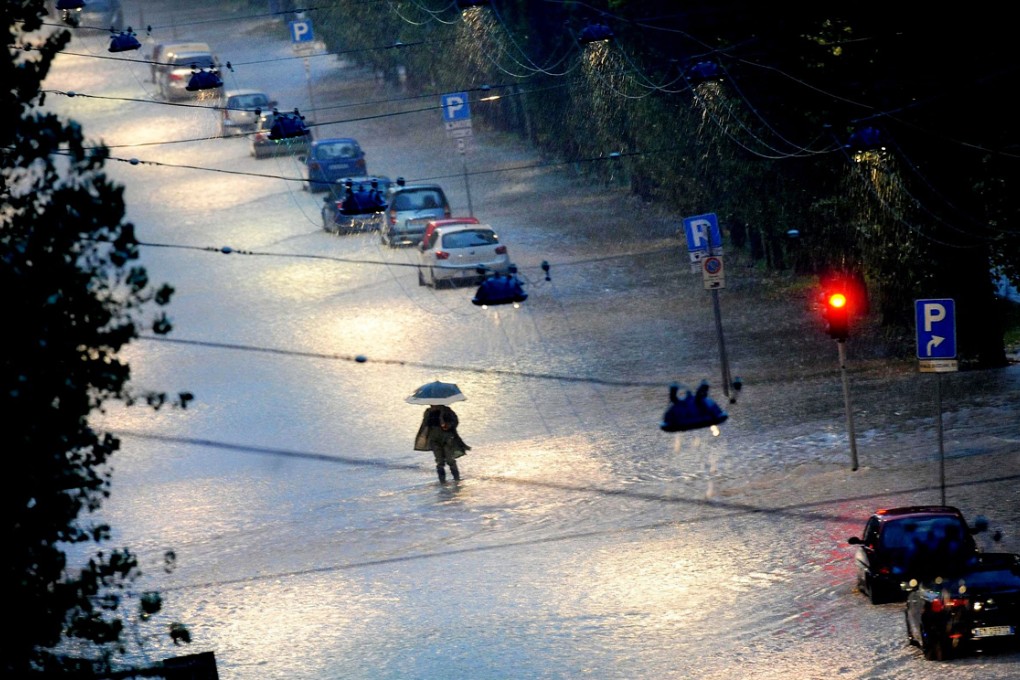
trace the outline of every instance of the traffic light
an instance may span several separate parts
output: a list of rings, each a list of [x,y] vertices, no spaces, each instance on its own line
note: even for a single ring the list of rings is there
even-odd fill
[[[843,292],[831,292],[826,295],[824,315],[828,325],[827,330],[828,335],[840,342],[846,341],[849,336],[849,326],[848,299]]]

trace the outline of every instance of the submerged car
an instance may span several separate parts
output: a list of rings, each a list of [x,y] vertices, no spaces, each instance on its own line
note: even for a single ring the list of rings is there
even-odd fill
[[[344,178],[363,177],[367,174],[365,153],[358,142],[353,137],[320,139],[312,142],[310,152],[298,158],[305,164],[306,188],[312,192],[325,191]]]
[[[476,283],[489,277],[508,273],[511,264],[507,249],[491,226],[482,224],[461,224],[435,227],[426,242],[421,243],[420,266],[418,272],[419,284],[437,287],[443,284],[466,283]]]
[[[220,132],[221,136],[254,132],[260,115],[264,112],[270,112],[278,103],[262,91],[251,89],[225,91],[223,105],[220,111]]]
[[[450,205],[442,188],[437,184],[401,184],[398,177],[398,184],[390,191],[389,202],[381,232],[381,242],[391,247],[420,245],[427,223],[433,220],[451,217]]]
[[[926,659],[944,661],[971,651],[985,651],[995,647],[1016,647],[1020,628],[1020,555],[1009,553],[983,553],[972,557],[954,574],[921,581],[913,580],[903,587],[908,592],[905,610],[906,630],[909,642],[920,646]]]
[[[286,136],[274,139],[271,134],[279,116],[293,121],[295,117],[300,118],[299,113],[281,112],[275,110],[260,114],[255,130],[250,136],[250,155],[257,159],[262,159],[267,157],[288,155],[299,156],[308,154],[312,141],[312,134],[310,128],[304,127],[301,134]]]
[[[330,194],[324,197],[321,211],[323,230],[338,234],[348,234],[380,230],[384,218],[383,214],[387,204],[387,197],[391,183],[390,178],[383,176],[353,177],[334,184],[330,189]]]
[[[862,535],[850,537],[847,542],[856,548],[854,557],[857,575],[857,588],[875,604],[904,599],[903,583],[915,578],[923,579],[953,572],[956,568],[978,552],[973,535],[987,528],[987,522],[980,517],[974,528],[969,527],[960,509],[950,506],[909,506],[878,510],[867,520]]]

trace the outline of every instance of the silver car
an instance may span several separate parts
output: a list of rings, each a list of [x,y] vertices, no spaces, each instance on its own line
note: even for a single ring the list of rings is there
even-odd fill
[[[221,136],[254,132],[257,126],[260,114],[264,112],[269,112],[277,106],[277,102],[270,99],[268,95],[262,91],[249,89],[225,91],[223,107],[220,112],[220,132]]]
[[[437,287],[443,284],[475,283],[494,275],[502,275],[508,272],[511,264],[507,249],[491,226],[483,224],[461,224],[436,227],[430,234],[428,241],[421,244],[420,265],[418,272],[419,284]]]
[[[436,219],[447,218],[452,215],[449,203],[442,188],[436,184],[425,184],[403,185],[398,178],[398,183],[392,190],[382,227],[380,231],[382,243],[391,247],[404,246],[415,246],[420,244],[428,222]]]

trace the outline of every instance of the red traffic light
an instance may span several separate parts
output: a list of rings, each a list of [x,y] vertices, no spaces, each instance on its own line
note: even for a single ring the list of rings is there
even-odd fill
[[[844,293],[840,292],[834,292],[827,295],[826,302],[827,304],[824,313],[828,325],[827,333],[833,338],[841,342],[847,340],[849,336],[849,328],[848,299]]]
[[[830,295],[828,299],[828,303],[831,308],[844,308],[847,303],[847,299],[845,295],[837,292]]]

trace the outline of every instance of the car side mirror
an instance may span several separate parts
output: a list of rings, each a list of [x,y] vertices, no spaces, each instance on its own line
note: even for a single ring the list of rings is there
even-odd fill
[[[857,536],[853,536],[847,539],[847,543],[851,545],[863,545],[863,540]]]
[[[277,100],[270,100],[268,104],[268,106],[270,109],[279,107],[278,106],[278,104]]]
[[[302,163],[306,163],[307,158],[306,156],[302,154],[297,156],[297,160]]]

